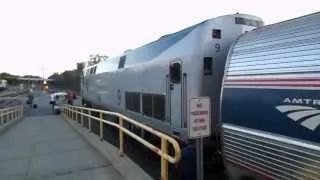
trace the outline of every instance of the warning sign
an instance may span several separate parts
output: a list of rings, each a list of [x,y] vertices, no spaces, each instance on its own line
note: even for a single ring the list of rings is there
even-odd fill
[[[188,135],[190,139],[194,139],[197,138],[210,136],[211,132],[211,122],[210,124],[211,119],[211,115],[210,106],[211,108],[210,102],[210,98],[206,97],[199,97],[197,98],[191,98],[189,104],[188,125]]]

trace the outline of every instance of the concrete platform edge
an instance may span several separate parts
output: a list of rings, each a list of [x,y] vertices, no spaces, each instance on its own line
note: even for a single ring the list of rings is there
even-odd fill
[[[11,120],[11,121],[4,124],[5,125],[0,125],[0,135],[4,133],[12,127],[17,123],[21,121],[22,121],[23,117],[17,120]]]
[[[152,180],[152,177],[151,177],[142,169],[137,165],[129,158],[126,156],[120,157],[119,155],[118,148],[115,147],[111,144],[106,141],[101,141],[99,137],[93,133],[89,133],[88,129],[84,128],[78,123],[75,121],[66,120],[77,133],[96,150],[101,154],[107,159],[108,159],[116,170],[122,175],[124,179],[129,180]]]

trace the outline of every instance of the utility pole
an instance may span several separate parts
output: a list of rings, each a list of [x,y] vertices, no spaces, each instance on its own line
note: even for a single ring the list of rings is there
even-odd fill
[[[40,89],[43,90],[45,83],[45,76],[44,78],[45,67],[41,67],[42,75],[42,84],[40,81],[41,86],[40,84]]]

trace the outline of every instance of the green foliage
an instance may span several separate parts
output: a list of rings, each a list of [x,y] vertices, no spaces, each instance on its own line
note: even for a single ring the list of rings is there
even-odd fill
[[[0,74],[0,79],[4,79],[8,81],[6,82],[11,85],[17,85],[21,82],[16,78],[19,78],[19,76],[10,74],[5,72],[1,73]]]
[[[82,71],[85,65],[84,63],[77,63],[77,69],[80,73]]]
[[[98,54],[94,55],[90,55],[90,60],[88,62],[89,66],[96,64],[102,61],[104,61],[108,59],[108,56],[104,55],[101,55]]]
[[[22,76],[25,78],[40,78],[41,80],[41,77],[39,76],[27,75]]]
[[[59,73],[55,73],[50,76],[49,75],[49,79],[53,79],[53,81],[49,82],[49,89],[51,85],[52,86],[56,88],[63,89],[71,89],[76,91],[80,91],[80,79],[82,71],[84,67],[84,63],[77,63],[77,69],[71,70],[67,70],[60,74]]]

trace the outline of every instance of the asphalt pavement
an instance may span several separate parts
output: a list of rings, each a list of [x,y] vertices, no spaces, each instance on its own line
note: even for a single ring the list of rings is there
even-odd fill
[[[98,180],[102,179],[117,180],[122,180],[123,178],[119,173],[112,165],[109,160],[105,158],[94,150],[89,144],[82,139],[66,121],[59,116],[53,114],[49,102],[50,98],[48,94],[41,92],[35,92],[34,102],[39,106],[35,109],[27,105],[25,109],[25,116],[23,120],[12,127],[5,133],[0,136],[0,179],[36,180],[41,179],[64,180],[70,179],[85,180]],[[25,103],[26,96],[22,95],[15,98]]]

